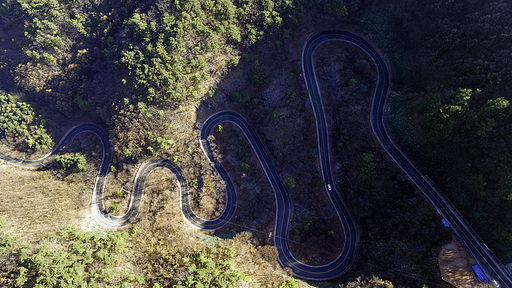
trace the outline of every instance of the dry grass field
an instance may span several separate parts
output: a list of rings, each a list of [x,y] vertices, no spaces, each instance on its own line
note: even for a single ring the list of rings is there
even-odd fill
[[[48,234],[57,232],[66,226],[74,225],[84,230],[103,230],[92,217],[90,210],[90,203],[94,180],[98,167],[98,158],[88,153],[89,161],[86,172],[68,173],[52,166],[45,171],[19,168],[0,161],[0,191],[3,201],[0,202],[0,214],[8,223],[2,232],[14,232],[20,239],[20,245],[35,243]],[[187,251],[192,251],[221,240],[217,237],[209,236],[217,232],[200,231],[188,224],[181,214],[179,190],[175,178],[168,170],[156,169],[147,179],[143,201],[138,217],[131,227],[141,228],[144,232],[130,241],[130,251],[123,261],[125,267],[130,267],[131,271],[145,275],[148,282],[167,279],[161,265],[165,266],[179,258]],[[219,177],[212,169],[199,147],[197,125],[193,125],[197,116],[195,109],[191,107],[184,110],[171,120],[176,126],[173,136],[177,144],[160,157],[172,159],[179,163],[190,182],[192,197],[196,199],[193,204],[196,213],[203,217],[214,218],[223,208],[224,191]],[[289,277],[279,264],[275,249],[268,237],[268,229],[262,234],[254,227],[244,232],[238,233],[231,239],[224,240],[226,244],[235,248],[237,252],[235,258],[236,266],[253,279],[251,283],[247,282],[242,283],[242,287],[277,287]],[[118,173],[111,173],[108,177],[105,194],[107,210],[116,203],[120,209],[113,214],[122,215],[129,204],[129,193],[119,197],[114,192],[122,187],[131,191],[133,178],[138,168],[138,163],[122,166]],[[223,229],[229,231],[240,225],[249,228],[254,226],[250,218],[251,211],[244,211],[251,208],[250,204],[239,208],[235,222]],[[84,153],[96,145],[95,137],[81,136],[64,152],[74,152],[84,148]],[[194,183],[202,177],[202,188],[196,189]],[[267,218],[270,231],[274,220],[272,214]],[[24,158],[19,152],[9,151],[9,146],[3,146],[5,150]],[[243,200],[250,201],[245,195],[248,191],[243,191],[239,195]],[[273,195],[267,195],[270,201],[273,208]],[[301,283],[301,287],[310,287],[306,283]],[[252,180],[241,181],[247,185]]]
[[[89,206],[92,187],[83,183],[73,183],[57,180],[49,171],[36,171],[16,167],[0,162],[0,192],[2,196],[0,203],[0,215],[8,221],[5,230],[15,232],[23,242],[31,242],[39,239],[48,233],[57,231],[63,227],[73,224],[84,228],[93,229],[95,225],[89,213]]]

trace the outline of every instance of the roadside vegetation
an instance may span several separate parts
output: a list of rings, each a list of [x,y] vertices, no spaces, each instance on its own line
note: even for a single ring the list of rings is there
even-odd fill
[[[155,279],[153,276],[136,269],[127,267],[126,263],[133,261],[133,254],[129,259],[127,252],[136,241],[137,235],[143,232],[139,229],[135,228],[128,232],[86,232],[75,227],[66,227],[54,234],[50,234],[32,245],[18,245],[18,237],[11,232],[5,233],[1,231],[5,224],[5,220],[0,217],[0,255],[6,253],[10,255],[8,267],[9,274],[0,273],[0,283],[13,287],[155,287],[232,287],[241,281],[252,281],[237,269],[233,260],[235,253],[234,249],[221,243],[211,245],[188,252],[175,252],[176,259],[170,258],[165,260],[167,265],[172,265],[173,269]],[[168,274],[178,270],[182,275],[169,278]],[[138,257],[147,258],[149,255],[139,255]],[[150,283],[145,279],[150,276]]]
[[[124,287],[129,283],[145,284],[144,277],[131,273],[120,266],[121,260],[127,249],[126,241],[131,235],[127,232],[110,233],[102,235],[96,232],[85,232],[72,227],[67,227],[55,234],[48,235],[34,246],[26,246],[19,249],[19,267],[16,280],[16,286],[25,288],[25,284],[36,287],[77,287],[119,284]]]
[[[113,197],[106,193],[106,207],[121,214],[138,163],[149,157],[167,157],[183,167],[190,181],[193,206],[201,217],[213,217],[223,208],[223,186],[208,162],[198,154],[197,123],[215,109],[236,109],[255,127],[294,200],[294,218],[289,245],[302,261],[317,264],[336,256],[343,237],[324,190],[325,187],[319,172],[303,163],[316,163],[316,134],[299,63],[300,46],[311,31],[352,27],[375,42],[390,59],[394,90],[391,123],[397,139],[410,155],[431,175],[505,263],[512,261],[511,207],[512,159],[510,144],[511,46],[510,6],[505,0],[494,0],[476,5],[474,1],[200,0],[179,1],[106,1],[6,0],[0,4],[0,144],[27,153],[42,153],[54,144],[51,135],[61,135],[65,127],[85,121],[98,123],[107,129],[111,137],[113,160],[109,185]],[[374,142],[370,130],[360,129],[367,120],[366,103],[329,99],[336,161],[336,184],[363,230],[360,256],[365,263],[410,264],[413,258],[424,259],[397,273],[386,273],[385,269],[356,263],[351,279],[378,271],[380,277],[414,286],[421,280],[437,281],[431,248],[447,238],[434,223],[440,222],[385,159]],[[48,237],[25,249],[23,262],[16,238],[23,235],[1,234],[2,261],[14,258],[26,270],[23,275],[12,271],[27,286],[46,281],[45,272],[64,275],[59,264],[48,258],[75,265],[86,276],[73,276],[77,281],[97,281],[108,286],[124,283],[149,287],[189,286],[223,270],[227,281],[243,282],[250,286],[261,282],[270,287],[296,287],[281,274],[274,279],[253,278],[252,284],[227,261],[230,256],[236,261],[244,256],[234,255],[227,247],[180,250],[159,237],[161,243],[146,247],[134,270],[111,278],[82,261],[86,257],[73,252],[73,243],[84,237],[80,231],[68,232],[69,238]],[[84,151],[83,148],[97,145],[80,136],[65,154],[58,156],[54,167],[68,169],[64,174],[46,170],[31,187],[26,177],[1,192],[16,191],[16,200],[7,197],[3,204],[26,208],[41,204],[46,208],[19,217],[19,231],[41,234],[42,226],[31,231],[25,223],[61,223],[79,212],[68,207],[88,207],[89,194],[84,186],[97,172],[86,165],[98,165],[99,147]],[[269,236],[273,222],[274,199],[248,144],[243,138],[226,139],[234,134],[228,125],[218,126],[215,135],[220,156],[225,156],[227,170],[234,177],[243,199],[237,220],[227,232],[236,234],[234,242],[256,256],[244,260],[278,263]],[[316,73],[323,79],[322,90],[369,98],[374,82],[371,62],[353,48],[331,48],[317,60],[325,69]],[[157,215],[172,205],[166,204],[170,196],[161,196],[162,187],[174,187],[172,181],[156,183],[145,215]],[[82,181],[79,187],[45,189],[41,195],[26,195],[22,190],[41,190],[51,173],[70,181]],[[387,281],[363,276],[345,287],[391,286]],[[165,225],[154,224],[155,230],[126,238],[125,243],[145,237],[148,244]],[[58,219],[46,210],[58,206],[65,219]],[[248,247],[237,242],[248,228],[255,235],[244,240]],[[98,257],[98,265],[121,273]],[[199,268],[216,263],[218,270]],[[113,248],[109,251],[120,257],[127,256]],[[139,249],[127,244],[127,254]],[[89,238],[87,251],[96,249]],[[408,228],[397,219],[408,218]],[[14,280],[0,269],[3,279]],[[267,276],[279,268],[266,268]],[[52,194],[58,203],[47,203]],[[410,211],[411,205],[427,208]],[[6,213],[15,213],[14,208],[5,208]]]
[[[18,100],[13,95],[5,94],[0,92],[0,136],[11,142],[18,144],[22,143],[27,148],[37,150],[44,150],[49,148],[53,143],[51,136],[46,133],[46,129],[43,126],[45,122],[41,117],[35,113],[33,108],[30,104]]]
[[[65,170],[66,170],[73,167],[78,169],[78,171],[86,171],[87,167],[87,159],[85,155],[79,152],[72,155],[60,155],[56,156],[55,161],[59,166]]]
[[[3,232],[4,226],[5,228],[6,220],[2,217],[0,215],[0,256],[11,249],[18,243],[19,239],[13,232],[9,232],[5,233]]]
[[[269,37],[281,48],[283,40],[294,35],[309,10],[314,7],[328,13],[345,16],[358,9],[359,1],[351,1],[350,6],[342,1],[310,1],[298,0],[276,1],[191,0],[187,1],[102,1],[100,6],[90,5],[85,1],[27,0],[7,0],[0,8],[0,49],[0,73],[6,77],[5,84],[50,107],[69,117],[76,116],[76,112],[80,111],[100,121],[108,123],[114,128],[113,138],[114,150],[117,159],[134,160],[157,154],[153,149],[147,150],[149,140],[146,132],[153,132],[157,137],[158,122],[145,119],[154,116],[156,110],[167,109],[174,110],[187,103],[210,97],[215,91],[215,87],[221,77],[241,61],[242,54],[264,36]],[[270,80],[268,67],[255,65],[254,82],[262,86]],[[140,125],[145,126],[145,133],[140,133]]]
[[[361,22],[375,38],[377,45],[387,52],[395,73],[393,89],[400,94],[393,98],[391,120],[394,133],[405,152],[426,169],[426,173],[439,185],[504,263],[512,262],[512,231],[510,225],[512,218],[505,212],[511,209],[509,182],[511,167],[510,147],[511,112],[510,108],[512,75],[509,68],[512,62],[510,51],[512,25],[506,20],[512,9],[508,2],[500,0],[489,1],[479,7],[470,1],[457,3],[439,0],[413,4],[395,0],[387,5],[376,5],[389,13],[380,12],[374,9],[363,17]],[[436,15],[434,21],[428,21],[422,15]],[[401,35],[407,35],[394,42]]]

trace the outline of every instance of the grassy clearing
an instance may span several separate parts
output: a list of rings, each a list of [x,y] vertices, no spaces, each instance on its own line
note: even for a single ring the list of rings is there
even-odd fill
[[[89,205],[91,188],[82,183],[69,183],[65,181],[58,181],[48,172],[27,170],[0,163],[0,192],[2,196],[0,203],[0,213],[7,221],[5,229],[9,231],[14,231],[21,237],[21,241],[26,243],[34,241],[51,232],[55,232],[70,224],[70,220],[83,218],[83,209]]]

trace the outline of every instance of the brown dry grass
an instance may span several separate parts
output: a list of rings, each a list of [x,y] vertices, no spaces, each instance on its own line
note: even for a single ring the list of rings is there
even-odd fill
[[[73,224],[79,226],[91,228],[95,226],[86,215],[90,213],[89,205],[92,188],[82,183],[72,183],[56,180],[50,172],[29,170],[16,167],[0,162],[0,192],[2,196],[0,203],[0,215],[8,221],[5,230],[15,232],[23,242],[33,242],[51,232],[55,232],[66,226]]]

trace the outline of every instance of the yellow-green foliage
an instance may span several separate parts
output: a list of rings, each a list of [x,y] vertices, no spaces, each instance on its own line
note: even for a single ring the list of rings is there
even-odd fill
[[[86,171],[87,166],[86,165],[87,163],[87,159],[85,155],[81,153],[76,153],[72,155],[60,155],[56,157],[55,162],[57,163],[65,170],[69,169],[71,167],[77,167],[79,171]]]
[[[298,288],[298,285],[295,279],[291,278],[286,280],[280,285],[280,287],[278,288]]]
[[[186,270],[189,276],[185,281],[181,281],[173,287],[181,288],[190,287],[235,287],[236,284],[244,280],[249,280],[242,271],[236,269],[234,261],[232,259],[235,254],[235,250],[231,247],[220,244],[209,246],[205,251],[196,250],[190,255],[183,257],[182,260],[186,266]]]
[[[483,105],[479,106],[470,101],[473,94],[472,90],[459,88],[458,90],[449,92],[444,95],[432,94],[423,102],[417,105],[416,108],[420,114],[420,121],[424,129],[428,131],[433,137],[447,137],[451,135],[455,132],[471,131],[479,136],[484,137],[494,130],[495,126],[510,115],[510,104],[508,100],[504,98],[489,99]]]
[[[376,176],[376,164],[374,161],[374,157],[373,153],[369,152],[368,153],[364,153],[361,155],[360,162],[360,169],[361,173],[371,179],[375,178]]]
[[[117,232],[105,234],[99,234],[95,232],[86,232],[73,227],[66,227],[56,235],[50,235],[33,247],[26,247],[21,250],[19,260],[21,264],[16,282],[20,288],[27,282],[35,283],[35,287],[103,287],[107,285],[121,284],[124,288],[128,283],[136,283],[139,287],[145,283],[144,277],[132,274],[125,271],[118,273],[119,267],[122,256],[126,251],[126,241],[131,235],[127,232]]]
[[[43,126],[44,122],[40,117],[36,115],[31,105],[25,102],[19,101],[11,95],[5,94],[0,94],[0,136],[13,139],[23,138],[25,143],[31,148],[39,150],[44,150],[53,144],[53,140],[46,132]]]
[[[159,15],[154,15],[135,13],[124,25],[132,35],[130,42],[126,42],[120,50],[114,38],[110,40],[109,49],[105,50],[105,55],[120,57],[120,61],[134,81],[128,81],[124,78],[124,83],[128,83],[141,92],[141,99],[145,101],[174,101],[191,97],[198,97],[206,93],[201,83],[210,77],[210,73],[224,67],[237,64],[240,58],[237,49],[245,39],[253,44],[262,34],[262,29],[266,29],[280,25],[282,20],[276,6],[272,0],[258,1],[241,1],[235,5],[236,1],[229,0],[205,1],[192,0],[190,1],[176,1],[166,9],[156,10]],[[224,58],[228,55],[228,60],[216,60]],[[173,13],[160,11],[174,11]],[[115,55],[118,50],[120,55]]]
[[[16,236],[11,232],[7,233],[0,233],[0,255],[1,255],[5,252],[13,248],[13,246],[17,244],[19,238]],[[1,231],[4,227],[6,223],[5,219],[3,219],[0,215],[0,229]]]
[[[28,58],[35,61],[42,60],[46,62],[55,62],[70,45],[63,37],[62,30],[75,31],[83,35],[88,35],[83,25],[85,18],[78,14],[65,13],[65,4],[61,4],[59,0],[17,0],[18,5],[13,5],[12,10],[21,15],[24,19],[24,31],[26,39],[23,50]]]

